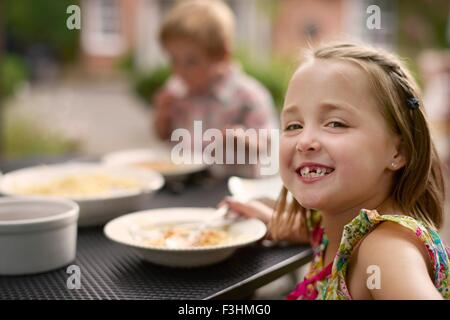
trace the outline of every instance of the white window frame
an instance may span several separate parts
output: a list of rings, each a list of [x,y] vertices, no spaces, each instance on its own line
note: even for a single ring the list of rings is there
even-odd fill
[[[88,54],[104,56],[118,56],[125,52],[125,41],[122,29],[122,18],[120,4],[120,0],[108,0],[115,4],[117,12],[117,32],[113,33],[106,33],[103,31],[102,20],[103,22],[102,11],[102,0],[82,0],[82,21],[81,40],[83,48]]]

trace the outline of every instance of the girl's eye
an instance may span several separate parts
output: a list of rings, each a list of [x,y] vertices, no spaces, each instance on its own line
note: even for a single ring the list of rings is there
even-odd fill
[[[338,121],[333,121],[328,124],[335,124],[331,127],[336,128],[344,128],[348,127],[344,124]]]
[[[301,129],[301,125],[299,124],[292,124],[288,125],[285,129],[285,131],[287,131]]]

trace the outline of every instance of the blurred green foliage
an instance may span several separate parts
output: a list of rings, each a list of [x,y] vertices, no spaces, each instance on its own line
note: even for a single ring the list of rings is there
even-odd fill
[[[409,1],[397,1],[398,22],[397,33],[400,48],[404,51],[409,51],[413,53],[417,53],[424,49],[435,48],[450,48],[450,42],[447,33],[449,15],[450,9],[450,1],[446,0],[413,0]]]
[[[66,23],[68,17],[67,10],[68,6],[79,4],[79,0],[4,0],[4,13],[8,44],[16,53],[25,54],[27,49],[36,44],[45,45],[55,54],[55,58],[62,62],[75,61],[78,52],[79,30],[68,30]],[[35,125],[32,121],[24,119],[16,119],[9,121],[5,119],[2,126],[2,136],[1,147],[2,157],[10,158],[42,154],[55,155],[71,152],[77,149],[76,143]],[[11,94],[29,77],[29,70],[22,56],[7,52],[0,64],[0,84],[6,97]]]
[[[296,62],[285,59],[282,60],[276,57],[269,58],[269,61],[261,62],[257,62],[244,51],[239,51],[236,55],[236,60],[239,61],[242,67],[243,71],[257,80],[264,86],[266,87],[272,96],[277,109],[281,110],[284,102],[284,98],[287,88],[289,80],[296,66]]]
[[[23,47],[27,47],[32,44],[37,43],[44,43],[50,46],[51,49],[55,51],[59,59],[66,61],[70,61],[74,59],[78,50],[78,46],[79,30],[69,30],[66,25],[66,21],[69,16],[66,11],[69,5],[78,5],[80,0],[5,0],[6,13],[6,29],[11,38],[14,39],[15,44]]]
[[[0,85],[2,89],[3,96],[7,97],[13,94],[16,89],[27,79],[28,74],[27,69],[24,62],[22,58],[18,56],[10,54],[7,54],[1,62],[0,60]]]
[[[20,119],[15,118],[9,121],[5,121],[5,125],[3,129],[3,139],[2,143],[3,147],[2,153],[5,158],[17,158],[36,155],[58,155],[70,153],[74,153],[78,147],[76,142],[60,136],[59,134],[51,132],[39,127],[29,120],[20,118]]]
[[[152,70],[148,73],[137,75],[136,78],[134,87],[137,94],[143,99],[149,103],[151,103],[155,94],[160,87],[166,82],[170,75],[170,68],[166,66],[161,66]]]
[[[134,65],[134,61],[133,52],[128,52],[128,53],[119,58],[115,65],[115,68],[119,70],[123,71],[127,73],[133,73]]]

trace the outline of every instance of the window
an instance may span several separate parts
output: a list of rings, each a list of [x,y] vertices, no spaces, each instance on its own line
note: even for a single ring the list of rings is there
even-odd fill
[[[82,10],[83,14],[82,21],[82,28],[81,32],[82,36],[82,45],[86,52],[93,55],[114,56],[122,54],[125,48],[125,43],[123,36],[121,25],[121,9],[119,0],[84,0],[82,3]]]

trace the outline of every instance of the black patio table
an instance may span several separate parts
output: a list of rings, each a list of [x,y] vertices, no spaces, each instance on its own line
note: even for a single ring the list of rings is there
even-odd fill
[[[67,284],[70,275],[65,268],[37,275],[0,277],[0,299],[111,299],[139,299],[244,299],[250,296],[255,290],[309,262],[313,253],[309,246],[279,244],[275,246],[266,246],[261,242],[237,250],[232,257],[216,265],[198,268],[172,268],[154,265],[140,259],[132,250],[108,240],[104,235],[102,227],[79,228],[76,260],[72,263],[79,267],[81,272],[81,288],[71,290]],[[155,194],[145,208],[181,207],[215,207],[220,200],[228,194],[226,181],[219,181],[212,179],[203,172],[191,176],[183,185],[167,185]],[[0,163],[0,169],[3,173],[23,167],[40,163],[45,164],[61,162],[68,158],[30,159],[20,161]],[[82,161],[92,159],[78,158]]]

